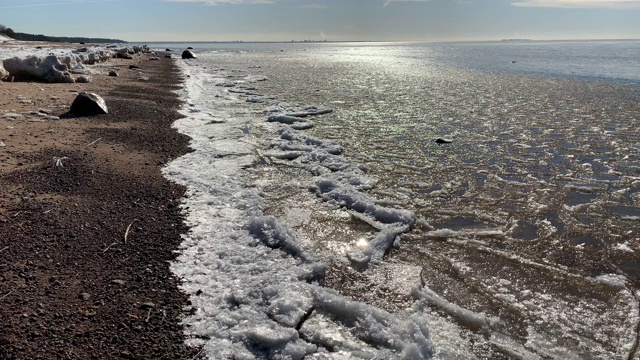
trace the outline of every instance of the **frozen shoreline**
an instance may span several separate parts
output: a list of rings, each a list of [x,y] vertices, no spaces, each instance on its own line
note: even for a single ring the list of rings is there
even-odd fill
[[[181,113],[186,117],[175,124],[178,130],[190,136],[195,151],[170,163],[164,171],[169,178],[188,187],[188,195],[183,204],[191,231],[185,238],[182,253],[171,269],[184,280],[183,288],[189,295],[196,311],[184,320],[191,345],[203,345],[209,357],[222,359],[232,354],[239,358],[312,358],[323,353],[334,358],[400,357],[410,359],[432,358],[434,352],[425,318],[421,313],[421,304],[403,314],[393,314],[349,299],[321,286],[325,266],[312,251],[301,242],[291,228],[263,213],[264,200],[251,184],[245,169],[255,166],[267,153],[261,155],[260,146],[243,129],[266,124],[267,116],[240,115],[232,113],[241,103],[237,95],[213,84],[224,79],[208,78],[195,62],[179,64],[188,80],[181,94],[186,103]],[[306,157],[300,165],[319,175],[332,176],[316,184],[318,193],[330,201],[350,207],[377,222],[393,224],[397,228],[412,226],[411,214],[375,205],[350,187],[371,183],[359,169],[333,153],[335,145],[305,136],[290,127],[272,122],[269,132],[281,129],[277,147],[286,158]],[[266,113],[305,116],[318,112],[272,102]],[[369,249],[362,251],[356,261],[367,262],[362,257],[373,257],[379,262],[385,250],[381,240],[374,241]],[[248,76],[237,84],[237,88],[249,88],[259,77]],[[381,233],[388,247],[402,230]],[[337,173],[328,170],[338,168],[345,170]]]
[[[327,265],[327,286],[357,300],[402,315],[418,297],[423,304],[437,358],[470,358],[496,354],[533,358],[546,356],[562,358],[592,354],[597,358],[623,358],[634,352],[636,337],[632,330],[639,319],[634,287],[624,275],[605,272],[589,276],[589,268],[562,266],[519,249],[547,241],[526,242],[515,239],[514,225],[501,219],[511,213],[500,212],[501,206],[484,206],[484,196],[469,204],[472,195],[498,188],[510,200],[539,173],[534,172],[519,184],[496,169],[501,163],[520,156],[520,152],[497,158],[497,165],[470,169],[450,155],[461,153],[466,160],[467,137],[499,149],[503,142],[481,137],[495,135],[490,128],[480,131],[480,140],[468,132],[478,126],[474,119],[501,108],[502,102],[511,101],[517,114],[536,108],[536,104],[493,94],[497,87],[487,87],[486,80],[528,93],[530,83],[544,90],[547,84],[532,78],[467,73],[451,86],[464,88],[467,93],[454,95],[446,85],[456,73],[434,75],[428,70],[416,73],[389,51],[379,66],[367,62],[381,54],[365,49],[322,48],[307,52],[217,52],[215,59],[206,57],[193,71],[206,77],[201,85],[203,103],[193,105],[193,113],[207,108],[212,134],[203,137],[203,141],[219,139],[217,127],[226,126],[244,143],[251,144],[243,154],[257,159],[257,164],[248,160],[243,171],[250,176],[246,182],[262,199],[260,214],[274,216],[278,222],[294,229],[303,251],[317,255],[312,258]],[[360,202],[358,192],[375,198],[375,205],[422,210],[412,231],[401,236],[403,241],[388,260],[357,271],[359,260],[364,264],[371,258],[357,247],[381,235],[384,225],[366,213],[348,207]],[[465,123],[453,146],[439,147],[416,138],[439,125],[446,131],[453,126],[452,121]],[[298,119],[292,114],[308,106],[307,99],[314,99],[314,104],[336,104],[335,113]],[[434,116],[455,112],[457,117],[437,124],[419,123],[400,115],[422,110]],[[386,90],[424,83],[436,97],[423,97],[410,91],[401,99]],[[230,161],[228,153],[235,147],[223,135],[216,156]],[[494,226],[462,227],[454,222],[466,216]],[[355,173],[368,170],[344,159],[359,158],[380,181]],[[228,117],[245,119],[241,126],[220,125]],[[337,71],[345,72],[344,79],[325,77]],[[302,106],[281,105],[283,100],[296,100]],[[387,64],[400,63],[389,78]],[[442,190],[422,192],[440,181]],[[446,210],[465,203],[472,209]],[[484,146],[470,158],[483,158]],[[423,290],[404,297],[420,283]],[[481,113],[472,115],[464,113],[472,106]],[[250,79],[263,79],[269,77],[266,83],[250,83]],[[474,170],[484,182],[475,183]],[[502,118],[489,117],[489,126]],[[561,81],[562,87],[574,84],[570,81]],[[267,245],[287,243],[267,240]],[[459,186],[467,192],[454,193]],[[344,138],[355,143],[341,144]],[[448,184],[441,180],[454,176]],[[466,106],[453,106],[460,100]],[[447,106],[438,103],[445,97]],[[405,162],[417,167],[402,167]],[[348,186],[336,186],[345,180]],[[573,253],[570,246],[564,253]]]

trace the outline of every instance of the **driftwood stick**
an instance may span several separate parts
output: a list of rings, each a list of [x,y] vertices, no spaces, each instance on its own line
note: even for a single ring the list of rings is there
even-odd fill
[[[3,300],[11,294],[14,292],[12,291],[10,291],[10,292],[1,297],[0,300]]]
[[[93,145],[102,139],[103,138],[99,138],[95,140],[88,144],[87,147]]]
[[[117,244],[117,242],[115,242],[113,243],[107,247],[107,248],[103,250],[103,254],[104,253],[107,251],[113,246]]]
[[[124,243],[127,244],[127,240],[129,232],[131,227],[136,221],[135,219],[134,221],[129,224],[125,232],[124,237]]]
[[[192,359],[193,360],[195,360],[203,353],[204,349],[204,344],[203,346],[200,350]]]

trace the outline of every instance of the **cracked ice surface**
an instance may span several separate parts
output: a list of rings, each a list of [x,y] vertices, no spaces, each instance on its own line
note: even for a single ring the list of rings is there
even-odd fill
[[[324,358],[430,358],[433,354],[428,328],[419,306],[402,314],[394,314],[347,298],[331,290],[320,287],[325,267],[298,239],[295,233],[276,219],[263,214],[264,203],[260,193],[251,187],[245,169],[256,163],[259,150],[252,145],[255,140],[242,131],[253,121],[265,121],[262,117],[239,116],[232,111],[242,102],[231,92],[221,90],[215,103],[200,95],[209,90],[204,83],[214,84],[220,81],[196,70],[197,65],[182,65],[182,71],[192,76],[184,91],[188,103],[183,112],[186,117],[174,124],[179,130],[191,136],[194,152],[173,161],[164,170],[166,176],[189,187],[184,205],[191,230],[185,237],[179,258],[172,266],[174,272],[184,280],[184,290],[189,294],[193,307],[184,321],[190,345],[203,345],[208,356],[217,359],[235,358],[240,359],[267,358],[271,359]],[[212,116],[222,120],[214,123],[210,122]]]

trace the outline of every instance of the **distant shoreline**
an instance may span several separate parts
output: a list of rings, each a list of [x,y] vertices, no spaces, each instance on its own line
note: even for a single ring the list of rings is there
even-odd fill
[[[552,40],[536,39],[505,39],[483,40],[463,40],[441,41],[417,40],[365,40],[338,40],[316,41],[129,41],[126,43],[135,44],[329,44],[352,43],[431,43],[435,44],[444,43],[498,43],[521,42],[533,43],[562,42],[601,42],[624,41],[633,42],[640,41],[640,39],[556,39]]]

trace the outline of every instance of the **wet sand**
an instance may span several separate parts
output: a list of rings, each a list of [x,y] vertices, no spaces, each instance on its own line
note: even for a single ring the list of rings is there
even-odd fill
[[[0,88],[0,271],[0,358],[5,359],[192,359],[199,349],[186,348],[179,318],[188,308],[188,297],[178,290],[179,281],[170,273],[169,266],[186,230],[178,204],[186,189],[164,179],[159,169],[169,161],[189,151],[187,137],[177,133],[170,125],[181,116],[177,111],[180,102],[172,90],[179,89],[180,75],[171,59],[148,60],[152,55],[146,54],[131,60],[114,59],[91,67],[98,70],[90,84],[1,83]],[[103,96],[109,108],[110,114],[91,117],[53,119],[66,113],[77,91],[93,91]],[[7,112],[21,114],[17,120],[3,118]],[[128,70],[130,64],[138,64],[143,72]],[[110,69],[117,70],[121,77],[107,77]],[[63,166],[51,167],[54,158],[61,159]],[[141,75],[148,77],[149,81],[138,80]]]

